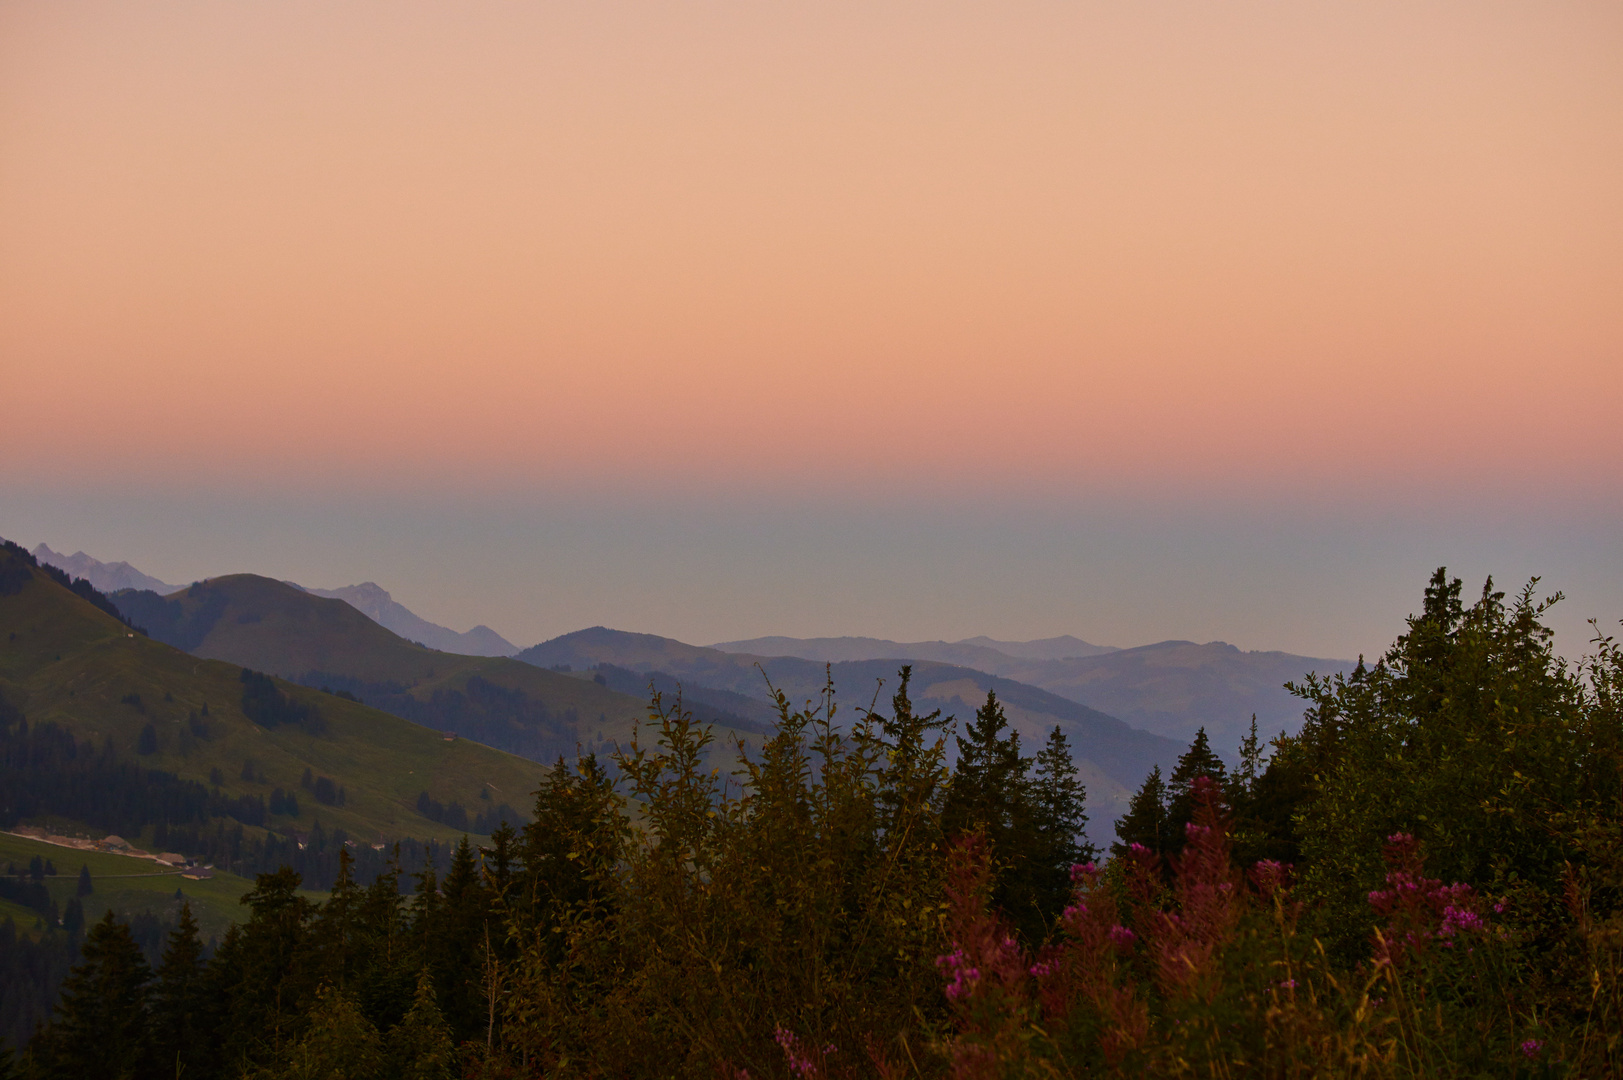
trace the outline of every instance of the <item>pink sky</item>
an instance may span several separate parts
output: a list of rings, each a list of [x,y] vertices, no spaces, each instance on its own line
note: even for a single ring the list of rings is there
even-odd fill
[[[1623,494],[1623,6],[1594,3],[461,4],[268,2],[166,4],[14,0],[0,8],[0,357],[8,402],[0,446],[9,461],[67,479],[563,483],[1019,484],[1055,490],[1230,488],[1549,484]]]

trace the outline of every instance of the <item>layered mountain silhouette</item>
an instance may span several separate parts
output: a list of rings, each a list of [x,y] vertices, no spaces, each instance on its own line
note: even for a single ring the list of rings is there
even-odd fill
[[[84,579],[101,592],[109,593],[123,589],[149,590],[162,595],[175,592],[185,586],[168,584],[141,572],[126,562],[104,563],[81,551],[69,556],[54,551],[42,542],[31,553],[36,560],[62,570],[74,577]]]
[[[488,626],[478,625],[465,632],[458,632],[425,620],[394,600],[388,591],[372,581],[331,590],[297,586],[312,595],[344,601],[395,634],[434,649],[476,656],[512,656],[520,650]]]
[[[225,660],[313,687],[345,692],[396,716],[543,762],[626,739],[646,715],[648,695],[616,692],[606,679],[545,670],[509,658],[471,656],[430,649],[387,630],[345,601],[315,596],[290,584],[255,575],[241,574],[205,580],[167,597],[140,591],[115,592],[112,599],[122,613],[159,640],[203,658]],[[761,726],[721,709],[702,707],[700,718],[737,732],[758,736]]]
[[[867,637],[832,637],[805,639],[785,637],[768,637],[720,643],[711,647],[727,652],[761,656],[787,656],[823,662],[838,662],[877,659],[927,660],[972,667],[995,673],[1015,659],[1042,660],[1093,656],[1118,651],[1111,647],[1094,645],[1067,635],[1060,637],[1028,642],[1007,642],[981,637],[955,642],[935,641],[906,643]]]
[[[313,595],[344,601],[387,629],[407,639],[439,650],[477,656],[511,656],[520,650],[488,626],[479,625],[466,632],[459,632],[423,619],[395,600],[387,590],[372,582],[332,589],[311,588],[286,582]],[[104,563],[81,551],[71,556],[61,555],[42,542],[31,553],[36,559],[89,582],[99,590],[108,594],[124,590],[149,591],[162,595],[174,594],[187,586],[169,584],[144,573],[126,562]]]
[[[913,665],[915,701],[966,719],[993,689],[1004,700],[1017,730],[1032,749],[1056,723],[1071,737],[1098,818],[1114,818],[1152,764],[1168,765],[1202,726],[1220,754],[1232,758],[1254,715],[1265,738],[1298,727],[1302,704],[1282,687],[1286,681],[1351,669],[1349,661],[1245,650],[1221,642],[1168,641],[1122,650],[1066,635],[1026,642],[977,637],[956,641],[904,642],[865,637],[763,637],[699,647],[653,635],[591,627],[521,651],[485,625],[461,633],[420,618],[374,582],[320,590],[250,575],[225,576],[178,589],[123,563],[103,563],[81,552],[65,557],[41,543],[34,555],[115,595],[120,610],[159,639],[202,656],[224,659],[305,683],[350,692],[394,714],[540,760],[622,738],[645,714],[650,691],[681,699],[698,717],[746,738],[769,731],[773,716],[768,681],[798,702],[815,697],[831,674],[845,705],[887,702],[902,663]]]
[[[1204,726],[1218,752],[1232,758],[1254,715],[1265,738],[1299,726],[1302,703],[1283,688],[1284,682],[1301,680],[1309,671],[1324,675],[1352,670],[1352,662],[1271,651],[1244,651],[1221,641],[1202,644],[1177,639],[1123,650],[1094,646],[1070,636],[1030,642],[1005,642],[983,637],[959,641],[906,643],[859,637],[801,639],[772,637],[725,643],[714,648],[736,653],[817,660],[915,659],[963,665],[1034,686],[1125,720],[1134,726],[1186,743]]]
[[[796,705],[815,698],[831,678],[843,709],[874,706],[884,712],[896,687],[900,665],[909,662],[913,673],[911,693],[916,708],[939,709],[965,723],[994,690],[1029,754],[1035,752],[1054,726],[1066,732],[1088,793],[1095,833],[1121,813],[1130,794],[1154,765],[1170,766],[1186,746],[1181,742],[1134,728],[1117,718],[1036,687],[967,666],[906,658],[824,661],[788,656],[753,655],[691,645],[665,637],[595,627],[558,637],[519,653],[516,659],[543,667],[580,669],[605,666],[644,674],[657,673],[680,681],[686,698],[699,699],[720,690],[765,704],[772,688],[782,690]]]

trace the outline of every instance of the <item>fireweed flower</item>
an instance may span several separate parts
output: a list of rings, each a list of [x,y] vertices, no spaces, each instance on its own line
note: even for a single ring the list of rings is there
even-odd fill
[[[1522,1043],[1520,1047],[1521,1051],[1525,1057],[1530,1059],[1536,1057],[1539,1053],[1544,1045],[1541,1040],[1530,1038]]]
[[[937,957],[936,965],[950,981],[945,990],[947,997],[955,1001],[972,993],[980,978],[980,971],[969,964],[964,950],[958,949],[953,952]]]
[[[1291,870],[1291,865],[1274,860],[1261,860],[1254,865],[1250,872],[1253,881],[1264,900],[1272,900],[1276,895],[1288,889]]]
[[[795,1035],[780,1025],[775,1030],[775,1039],[782,1049],[791,1072],[805,1080],[815,1076],[817,1072],[816,1066],[800,1049]]]

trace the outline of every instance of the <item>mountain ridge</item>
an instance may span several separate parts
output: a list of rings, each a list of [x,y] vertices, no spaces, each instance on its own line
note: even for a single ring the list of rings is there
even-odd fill
[[[983,636],[952,642],[942,640],[907,642],[861,636],[802,638],[772,636],[718,643],[709,647],[727,652],[766,656],[788,656],[828,662],[875,659],[917,659],[984,667],[986,663],[999,664],[1027,660],[1057,659],[1098,655],[1116,651],[1116,647],[1095,645],[1069,635],[1023,642],[1001,641]]]
[[[440,651],[399,637],[342,599],[318,597],[289,584],[258,575],[240,574],[208,579],[170,597],[121,591],[112,598],[123,612],[158,638],[199,657],[227,660],[309,686],[347,692],[398,717],[441,731],[452,732],[544,764],[579,748],[595,752],[633,732],[646,716],[648,699],[611,690],[608,680],[547,670],[506,657],[481,657]],[[760,726],[713,707],[702,710],[704,719],[745,734],[760,734]]]
[[[912,696],[916,709],[941,709],[966,724],[991,690],[999,695],[1011,725],[1033,753],[1056,725],[1066,733],[1088,794],[1092,834],[1098,839],[1107,837],[1109,823],[1122,813],[1131,794],[1154,764],[1169,768],[1185,747],[1178,741],[1135,728],[1120,719],[1033,686],[968,667],[925,660],[912,662]],[[832,662],[732,653],[649,634],[614,630],[599,626],[563,635],[521,652],[515,659],[545,667],[588,667],[602,663],[642,673],[660,672],[684,683],[768,701],[769,686],[782,691],[795,704],[817,698],[829,677],[835,681],[845,706],[867,707],[871,696],[881,700],[895,689],[898,658]]]
[[[186,586],[169,584],[144,573],[124,561],[109,563],[101,562],[81,550],[69,556],[54,551],[42,541],[30,553],[34,558],[87,581],[98,590],[108,594],[126,588],[148,590],[165,595],[181,590]]]
[[[1302,706],[1282,685],[1314,671],[1322,675],[1352,670],[1352,661],[1296,655],[1277,650],[1243,650],[1224,641],[1199,643],[1178,638],[1125,649],[1095,646],[1092,655],[1054,656],[1082,640],[1067,636],[1023,643],[981,637],[955,642],[900,643],[883,639],[852,637],[803,639],[772,637],[725,643],[713,647],[746,655],[754,645],[761,654],[827,661],[866,659],[925,659],[967,666],[1036,687],[1129,722],[1132,726],[1186,742],[1203,726],[1220,754],[1231,759],[1254,714],[1264,737],[1297,729]],[[1025,657],[1007,650],[1024,648]]]
[[[406,639],[442,651],[475,656],[512,656],[521,650],[488,626],[480,624],[462,633],[424,619],[393,599],[392,594],[375,583],[369,581],[336,589],[321,589],[285,582],[313,595],[346,602],[385,628]]]

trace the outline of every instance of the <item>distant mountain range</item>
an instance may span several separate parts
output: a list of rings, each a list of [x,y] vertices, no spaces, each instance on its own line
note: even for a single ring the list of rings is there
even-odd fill
[[[866,637],[764,637],[700,647],[658,636],[595,628],[568,634],[522,651],[485,625],[463,633],[423,620],[373,582],[336,589],[313,589],[242,574],[179,590],[124,563],[102,563],[81,552],[65,557],[41,543],[34,555],[111,593],[134,620],[180,648],[355,692],[402,716],[435,726],[455,729],[530,756],[598,744],[623,732],[641,712],[650,689],[682,696],[702,717],[737,732],[759,734],[771,725],[767,678],[798,703],[816,695],[831,672],[845,702],[867,705],[881,679],[880,705],[887,701],[901,663],[914,665],[916,702],[967,718],[993,688],[1007,704],[1011,720],[1031,747],[1057,723],[1072,737],[1097,819],[1113,819],[1152,764],[1168,765],[1202,726],[1218,752],[1232,760],[1254,714],[1264,738],[1297,728],[1302,704],[1282,688],[1286,680],[1350,670],[1351,662],[1274,652],[1247,652],[1223,642],[1168,641],[1127,649],[1096,645],[1070,635],[1022,642],[979,636],[958,641],[902,642]],[[573,700],[590,681],[614,701],[610,709]],[[538,667],[570,679],[541,686],[521,672]],[[344,604],[317,612],[291,601],[297,595]],[[518,695],[504,705],[492,696],[491,686]],[[486,666],[508,657],[523,662],[494,671]],[[359,622],[337,617],[345,609],[365,617]],[[428,647],[408,658],[401,650]]]
[[[393,599],[389,592],[372,582],[332,589],[317,589],[286,582],[315,596],[343,600],[382,626],[403,637],[435,649],[475,656],[512,656],[520,650],[488,626],[479,625],[466,632],[458,632],[423,619]],[[41,542],[32,553],[35,558],[88,581],[99,590],[109,594],[123,590],[149,591],[162,596],[180,591],[187,586],[169,584],[143,573],[126,562],[104,563],[81,551],[69,556],[57,553]]]
[[[126,562],[103,563],[80,551],[71,556],[62,555],[41,542],[30,554],[39,561],[62,570],[74,577],[85,579],[100,592],[109,593],[123,589],[148,590],[164,596],[186,587],[166,583],[141,572]]]
[[[438,650],[476,656],[513,656],[520,649],[486,625],[478,625],[466,632],[458,632],[425,620],[394,600],[388,591],[371,582],[331,590],[296,586],[315,596],[343,600],[385,628],[405,638]]]
[[[913,667],[912,697],[915,707],[926,711],[937,708],[967,724],[990,690],[995,691],[1028,753],[1034,753],[1055,725],[1066,733],[1088,795],[1094,839],[1109,838],[1109,824],[1125,810],[1127,800],[1154,765],[1170,766],[1187,744],[1135,728],[1117,718],[1046,691],[970,667],[923,659],[889,658],[834,661],[746,654],[690,645],[670,638],[597,627],[561,636],[521,652],[515,658],[541,667],[633,671],[647,678],[679,681],[686,699],[708,701],[719,691],[766,704],[769,683],[798,705],[819,695],[827,678],[833,678],[842,710],[874,704],[884,712],[897,685],[897,669],[906,661]]]
[[[714,648],[734,653],[829,662],[865,660],[927,660],[965,666],[1030,685],[1119,718],[1137,727],[1186,743],[1204,726],[1217,752],[1232,759],[1254,713],[1264,738],[1297,728],[1301,718],[1301,702],[1282,688],[1285,681],[1298,681],[1311,671],[1326,674],[1351,670],[1351,661],[1300,656],[1282,652],[1247,652],[1223,642],[1167,641],[1125,650],[1094,645],[1070,636],[1029,642],[1004,642],[982,637],[959,641],[906,643],[859,637],[802,639],[771,637],[720,644]]]
[[[625,740],[646,716],[647,693],[629,695],[609,689],[608,680],[549,671],[505,657],[478,657],[434,650],[395,635],[344,601],[315,596],[286,583],[255,575],[240,574],[208,579],[166,598],[147,591],[121,591],[110,597],[122,613],[156,639],[202,658],[223,660],[313,687],[346,692],[387,713],[544,763],[582,748],[601,751],[616,740]],[[759,734],[760,726],[712,707],[701,711],[700,718],[737,731]]]
[[[1094,645],[1069,635],[1026,642],[997,641],[983,636],[956,642],[937,641],[906,643],[867,637],[832,637],[805,639],[785,637],[768,637],[720,643],[710,647],[727,652],[769,657],[786,656],[824,662],[839,662],[875,659],[901,659],[928,660],[971,667],[991,671],[1014,660],[1052,660],[1079,657],[1090,657],[1119,651],[1112,647]]]

